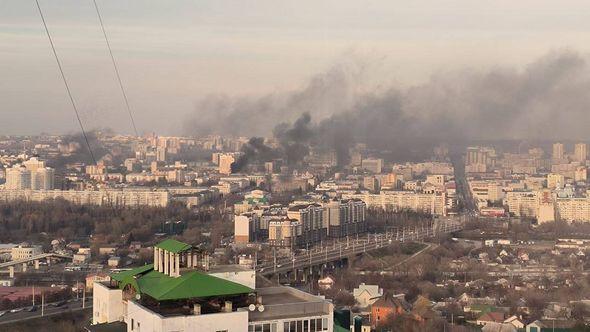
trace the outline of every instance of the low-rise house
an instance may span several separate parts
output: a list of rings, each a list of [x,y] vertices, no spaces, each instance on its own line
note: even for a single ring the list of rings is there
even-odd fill
[[[564,303],[552,302],[547,305],[547,306],[543,311],[543,319],[569,319],[571,316],[571,309],[568,304]]]
[[[116,252],[117,248],[116,246],[112,246],[108,245],[110,246],[103,246],[99,247],[99,254],[102,255],[108,255],[113,254]]]
[[[496,311],[493,311],[485,313],[478,318],[477,317],[476,324],[479,325],[485,325],[491,322],[498,323],[503,323],[505,318],[505,316],[503,312]]]
[[[116,256],[112,256],[108,259],[107,264],[110,267],[118,267],[121,265],[121,261],[122,261],[120,257]]]
[[[91,257],[90,253],[77,253],[73,255],[72,262],[75,264],[84,264],[90,261],[90,257]]]
[[[504,320],[504,323],[513,325],[515,328],[520,329],[524,328],[525,326],[524,321],[523,323],[522,319],[515,315],[513,315]]]
[[[575,321],[567,320],[537,320],[527,325],[525,331],[528,332],[565,332],[574,331]]]
[[[518,329],[516,328],[512,325],[508,323],[489,322],[482,327],[481,331],[484,332],[518,332]]]
[[[330,289],[332,288],[335,282],[334,278],[333,278],[330,276],[325,276],[327,277],[318,280],[318,287],[325,290]]]
[[[353,289],[353,295],[360,308],[365,308],[371,305],[377,301],[383,294],[383,289],[376,285],[366,285],[365,283],[361,283],[357,288]]]
[[[406,312],[403,302],[399,299],[392,296],[388,294],[385,294],[374,303],[371,306],[371,326],[374,328],[386,321],[388,319],[402,314]]]

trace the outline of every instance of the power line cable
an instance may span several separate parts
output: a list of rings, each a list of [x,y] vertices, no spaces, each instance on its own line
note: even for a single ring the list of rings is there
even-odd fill
[[[100,24],[106,44],[109,52],[116,75],[123,97],[126,107],[128,113],[136,136],[139,136],[135,122],[131,110],[128,100],[120,75],[110,44],[103,22],[98,5],[96,0],[93,0],[94,5]]]
[[[40,16],[52,50],[59,70],[68,95],[76,116],[76,118],[80,127],[85,141],[91,157],[96,166],[97,162],[91,148],[88,137],[82,122],[77,108],[73,97],[68,83],[66,78],[60,61],[54,45],[53,40],[47,26],[45,18],[38,0],[35,0]]]

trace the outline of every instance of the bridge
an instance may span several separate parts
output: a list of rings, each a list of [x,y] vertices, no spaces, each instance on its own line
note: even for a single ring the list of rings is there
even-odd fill
[[[372,234],[368,234],[360,238],[341,240],[332,244],[309,250],[299,254],[295,254],[291,257],[278,259],[275,255],[273,261],[258,265],[255,269],[257,273],[263,276],[269,276],[294,273],[296,280],[298,271],[302,271],[302,276],[313,273],[313,267],[322,267],[331,263],[342,261],[351,257],[390,246],[393,242],[420,241],[434,237],[440,234],[446,234],[462,230],[464,227],[465,221],[463,217],[455,218],[437,219],[428,226],[407,227],[394,231],[384,233]]]
[[[11,278],[14,278],[15,266],[22,266],[23,273],[27,270],[29,263],[34,262],[34,269],[39,269],[40,262],[43,260],[46,260],[47,264],[50,265],[52,259],[67,259],[72,260],[72,256],[56,253],[44,253],[27,258],[23,259],[15,260],[3,263],[0,263],[0,269],[8,268],[8,271]]]

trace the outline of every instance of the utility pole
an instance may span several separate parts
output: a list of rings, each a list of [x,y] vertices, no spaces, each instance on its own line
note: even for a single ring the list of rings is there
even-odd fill
[[[43,318],[44,314],[44,294],[45,293],[41,292],[41,315]]]

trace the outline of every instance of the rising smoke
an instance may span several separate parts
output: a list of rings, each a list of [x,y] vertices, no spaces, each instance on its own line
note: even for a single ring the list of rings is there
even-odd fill
[[[339,162],[346,160],[348,148],[355,143],[365,143],[371,148],[393,151],[395,157],[403,158],[412,153],[413,146],[434,144],[441,141],[462,142],[474,140],[525,139],[589,139],[590,73],[587,59],[577,53],[567,51],[548,54],[521,69],[509,68],[497,68],[483,71],[467,70],[435,74],[427,83],[404,89],[395,86],[367,91],[357,86],[356,78],[363,76],[363,65],[351,69],[339,65],[311,79],[308,85],[299,90],[280,95],[272,94],[258,98],[209,97],[200,102],[189,134],[217,133],[268,136],[272,131],[288,154],[287,159],[299,158],[313,145],[327,146],[337,150]]]

